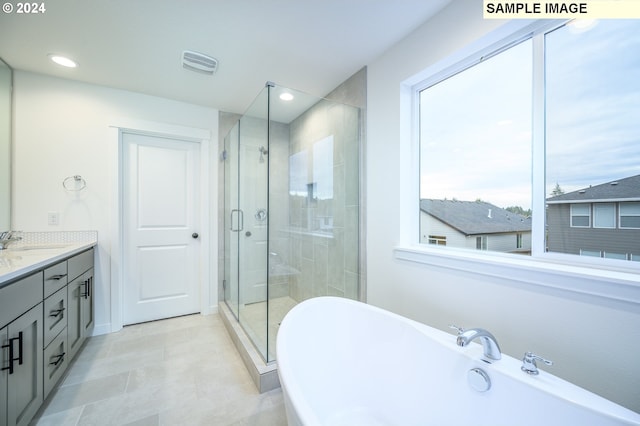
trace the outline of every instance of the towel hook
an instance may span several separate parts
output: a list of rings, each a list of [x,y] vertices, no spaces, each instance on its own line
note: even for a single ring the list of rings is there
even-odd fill
[[[80,191],[86,188],[86,182],[84,178],[80,175],[75,175],[73,176],[69,176],[64,179],[62,184],[65,190],[70,191]]]

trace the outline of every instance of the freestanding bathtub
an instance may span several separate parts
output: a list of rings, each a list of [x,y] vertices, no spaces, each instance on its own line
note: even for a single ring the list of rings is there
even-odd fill
[[[302,302],[292,309],[282,321],[277,338],[278,371],[283,391],[287,419],[290,426],[341,425],[348,426],[407,425],[533,426],[576,425],[585,426],[640,425],[640,415],[543,371],[533,377],[521,371],[522,361],[506,356],[490,364],[483,360],[482,346],[475,343],[463,348],[457,346],[455,336],[364,303],[333,297],[319,297]],[[478,377],[471,369],[481,369],[489,379],[490,388],[482,393],[472,388],[468,377]]]

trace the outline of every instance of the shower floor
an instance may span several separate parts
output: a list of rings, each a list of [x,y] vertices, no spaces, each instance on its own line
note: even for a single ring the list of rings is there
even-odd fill
[[[267,302],[258,302],[244,305],[240,307],[240,321],[245,331],[261,354],[266,357],[267,345],[267,337],[269,343],[267,360],[270,361],[276,359],[276,339],[279,326],[284,317],[297,303],[295,300],[288,296],[275,298],[269,300],[269,320],[266,326],[265,321],[267,306]]]

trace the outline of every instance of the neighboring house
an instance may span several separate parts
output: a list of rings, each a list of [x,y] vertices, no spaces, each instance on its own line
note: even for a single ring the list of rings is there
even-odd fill
[[[601,257],[640,261],[640,175],[629,177],[553,197],[547,198],[547,251],[558,252]]]
[[[489,203],[480,201],[467,201],[423,199],[420,202],[421,216],[420,214],[421,243],[474,249],[529,254],[531,249],[531,219],[506,210]]]

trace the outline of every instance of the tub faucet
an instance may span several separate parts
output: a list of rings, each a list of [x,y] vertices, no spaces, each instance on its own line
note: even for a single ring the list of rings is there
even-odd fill
[[[470,342],[477,338],[479,338],[483,347],[485,357],[491,360],[497,360],[501,359],[501,352],[497,341],[493,335],[485,329],[479,328],[475,328],[464,330],[458,327],[457,346],[463,347],[467,346]]]

